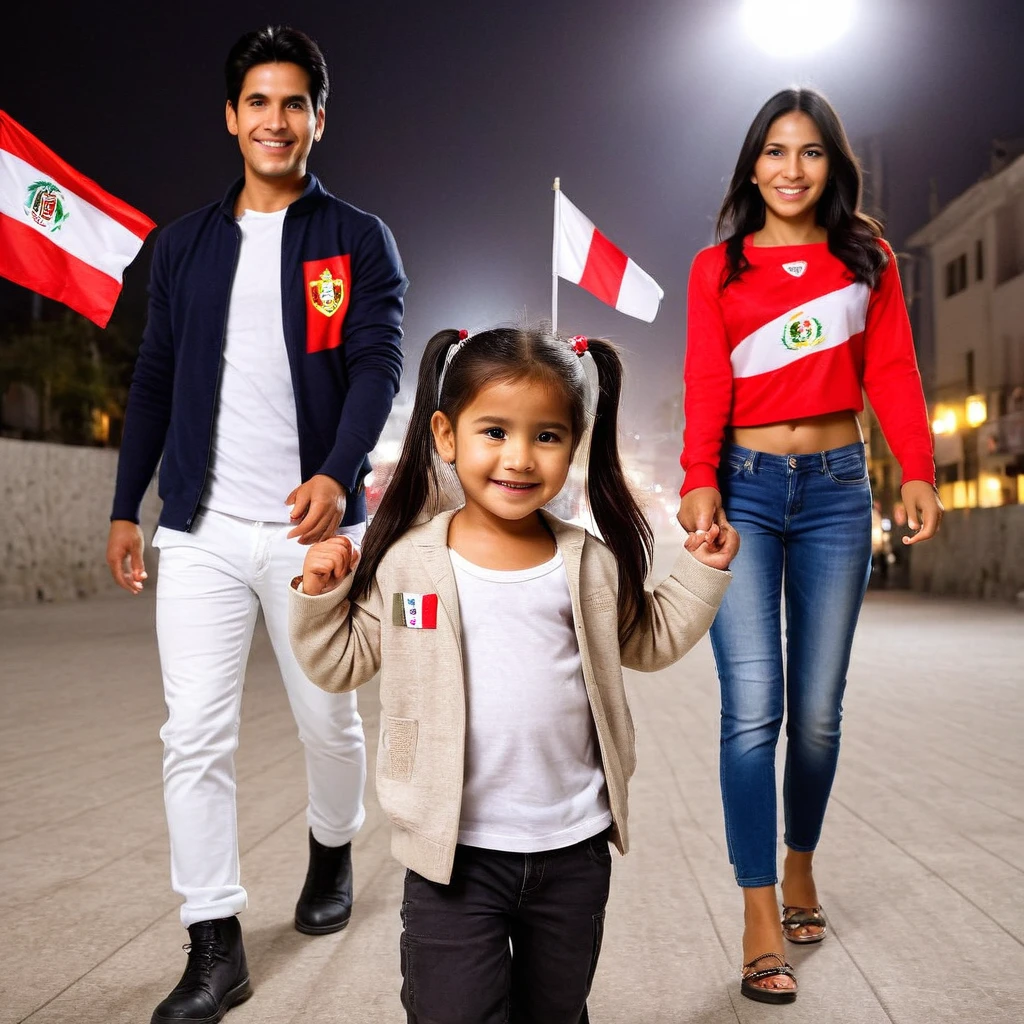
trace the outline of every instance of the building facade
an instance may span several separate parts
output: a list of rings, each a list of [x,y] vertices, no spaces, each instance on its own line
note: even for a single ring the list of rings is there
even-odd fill
[[[926,385],[933,430],[939,494],[947,508],[991,507],[1024,503],[1024,156],[1011,160],[994,160],[993,173],[953,200],[909,239],[908,246],[919,256],[921,293],[915,324],[929,355]]]

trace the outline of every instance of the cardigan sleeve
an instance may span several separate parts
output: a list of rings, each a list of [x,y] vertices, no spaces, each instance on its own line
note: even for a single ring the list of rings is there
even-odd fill
[[[882,243],[890,259],[870,297],[865,327],[863,386],[877,415],[884,435],[902,469],[903,482],[919,479],[934,485],[935,475],[930,426],[910,325],[895,257],[890,248]]]
[[[369,680],[379,671],[381,660],[381,612],[383,604],[376,580],[369,596],[354,603],[348,599],[354,575],[350,575],[333,590],[317,596],[306,595],[292,585],[289,595],[289,633],[292,649],[304,674],[320,688],[330,692],[351,691]]]
[[[641,671],[655,671],[668,667],[683,657],[709,630],[732,577],[731,573],[709,568],[683,548],[670,574],[657,588],[645,594],[645,607],[641,624],[628,639],[620,645],[622,666]]]
[[[699,487],[718,487],[717,474],[722,444],[732,408],[733,380],[730,350],[720,303],[720,284],[723,267],[721,245],[699,252],[692,264],[688,286],[686,351],[684,369],[684,411],[685,417],[684,440],[681,462],[685,474],[681,495]]]

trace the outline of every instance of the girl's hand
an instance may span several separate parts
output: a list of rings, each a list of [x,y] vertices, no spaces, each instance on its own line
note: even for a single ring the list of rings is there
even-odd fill
[[[684,547],[702,563],[718,570],[726,570],[739,551],[740,543],[739,533],[727,522],[723,511],[719,509],[715,521],[707,531],[694,531],[687,536]]]
[[[358,553],[347,536],[335,536],[323,541],[312,545],[305,556],[302,578],[302,589],[304,594],[315,596],[334,590],[339,582],[346,577],[358,561]]]

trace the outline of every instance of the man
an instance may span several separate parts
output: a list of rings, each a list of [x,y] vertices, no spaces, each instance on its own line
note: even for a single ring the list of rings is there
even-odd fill
[[[128,401],[107,555],[116,582],[135,594],[146,580],[138,508],[160,457],[161,518],[154,543],[161,551],[155,612],[168,718],[163,728],[165,801],[170,838],[172,885],[183,898],[182,920],[190,935],[188,963],[180,983],[154,1011],[152,1024],[216,1021],[251,992],[238,917],[247,900],[239,875],[234,765],[244,671],[259,606],[264,616],[306,756],[308,784],[309,870],[295,911],[295,927],[309,935],[338,931],[348,923],[352,899],[350,843],[364,820],[365,739],[353,696],[326,694],[302,676],[286,635],[288,581],[301,571],[305,546],[343,531],[357,541],[365,528],[364,474],[400,382],[403,299],[407,284],[392,235],[382,221],[335,198],[305,169],[312,145],[323,136],[328,80],[324,57],[314,42],[296,29],[267,27],[241,37],[226,59],[227,127],[240,146],[245,173],[222,201],[187,216],[162,231],[154,251],[148,318]]]

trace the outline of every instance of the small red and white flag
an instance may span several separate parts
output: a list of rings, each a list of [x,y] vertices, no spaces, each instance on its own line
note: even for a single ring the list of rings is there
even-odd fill
[[[578,208],[556,187],[554,266],[557,275],[578,285],[619,311],[651,323],[656,317],[664,292],[657,282],[622,251],[610,242]]]
[[[419,594],[402,592],[393,594],[393,621],[396,626],[417,629],[437,629],[437,620],[438,598],[436,594]]]
[[[63,303],[105,328],[121,291],[123,270],[133,260],[155,224],[147,216],[110,194],[69,165],[4,112],[0,110],[0,275],[49,298]]]

